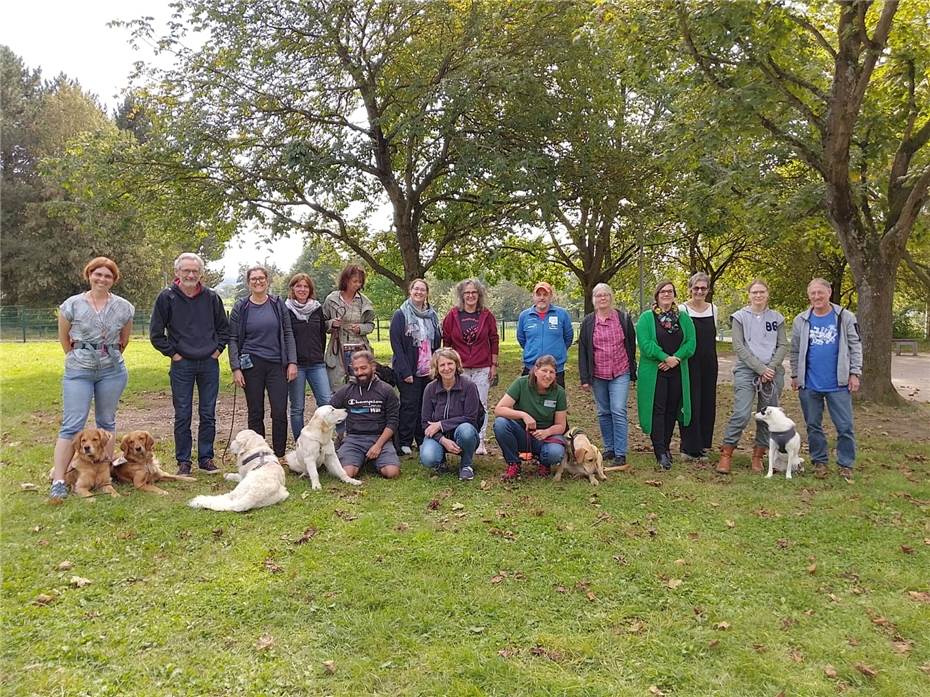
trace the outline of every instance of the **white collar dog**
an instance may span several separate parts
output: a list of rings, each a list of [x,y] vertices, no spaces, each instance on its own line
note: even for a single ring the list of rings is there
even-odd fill
[[[226,480],[238,483],[235,489],[225,494],[216,496],[197,496],[187,504],[193,508],[205,508],[218,511],[230,511],[241,512],[278,503],[286,499],[289,494],[284,485],[285,473],[273,451],[261,435],[252,430],[247,429],[239,432],[230,444],[229,448],[237,457],[238,473],[228,473],[224,475]]]
[[[290,470],[303,476],[307,475],[311,481],[311,489],[316,490],[321,489],[318,472],[318,465],[324,465],[329,473],[341,481],[355,486],[362,485],[361,481],[348,476],[340,463],[335,449],[334,440],[335,426],[346,419],[347,411],[324,404],[317,409],[298,437],[295,451],[288,452],[285,457]]]
[[[757,420],[767,424],[769,431],[769,460],[767,478],[772,478],[774,470],[786,472],[786,479],[792,479],[792,472],[800,472],[802,461],[799,456],[801,444],[801,439],[795,428],[795,424],[784,412],[781,408],[769,405],[754,415]]]

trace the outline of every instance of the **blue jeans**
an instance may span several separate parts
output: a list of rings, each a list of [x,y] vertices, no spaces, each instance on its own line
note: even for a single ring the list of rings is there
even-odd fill
[[[609,380],[594,377],[592,383],[592,391],[597,407],[597,415],[603,443],[605,450],[614,452],[616,456],[626,455],[628,446],[628,431],[627,402],[630,384],[630,374],[626,373]]]
[[[825,465],[828,461],[828,450],[826,437],[822,425],[822,421],[825,402],[838,435],[837,442],[837,460],[840,467],[853,468],[856,454],[856,447],[853,422],[852,395],[847,389],[828,392],[820,392],[802,388],[798,393],[806,425],[811,458],[813,465]]]
[[[304,417],[305,412],[306,384],[310,384],[316,403],[317,407],[329,404],[332,395],[325,363],[318,363],[305,367],[298,366],[296,378],[288,384],[289,404],[289,414],[292,431],[296,442],[305,424]]]
[[[220,381],[219,360],[208,357],[196,360],[183,358],[170,364],[169,373],[173,405],[175,414],[174,425],[175,459],[179,462],[192,462],[192,440],[191,429],[194,385],[197,385],[199,422],[197,451],[199,464],[214,458],[214,444],[216,428],[215,410]]]
[[[554,437],[563,441],[559,443],[553,443],[540,441],[528,434],[523,422],[500,417],[496,417],[494,424],[494,431],[496,439],[502,451],[506,464],[517,464],[521,462],[518,452],[527,448],[527,441],[534,455],[541,464],[552,467],[561,462],[565,452],[564,440],[559,436]]]
[[[65,368],[62,384],[63,406],[63,417],[58,437],[70,440],[85,427],[92,399],[95,407],[95,422],[97,427],[113,433],[116,429],[116,411],[120,397],[128,382],[128,373],[123,362],[103,369]]]
[[[478,430],[471,423],[463,423],[456,428],[451,438],[461,449],[460,460],[460,467],[472,466],[474,454],[479,442]],[[435,470],[445,462],[446,451],[437,439],[426,437],[420,447],[419,452],[420,463],[426,467]]]

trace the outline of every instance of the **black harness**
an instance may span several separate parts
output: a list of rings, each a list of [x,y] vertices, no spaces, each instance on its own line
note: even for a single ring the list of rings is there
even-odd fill
[[[243,467],[255,459],[267,457],[269,455],[264,452],[259,452],[251,455],[244,459],[240,465],[240,468]],[[253,471],[258,469],[262,467],[266,464],[263,458],[260,463],[254,467],[253,467],[248,471]]]
[[[769,436],[771,440],[775,443],[779,452],[785,454],[787,453],[787,445],[797,434],[796,429],[792,426],[789,430],[781,432],[774,432],[770,431]]]

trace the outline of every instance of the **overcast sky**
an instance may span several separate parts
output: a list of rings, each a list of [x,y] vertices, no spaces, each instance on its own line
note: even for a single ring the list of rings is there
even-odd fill
[[[109,112],[119,103],[121,93],[128,85],[128,77],[135,61],[152,59],[151,54],[136,52],[129,45],[126,30],[106,27],[111,20],[127,20],[149,15],[159,25],[169,18],[171,13],[168,0],[93,0],[89,2],[73,2],[41,0],[20,0],[5,3],[0,24],[0,41],[21,57],[27,68],[41,68],[44,79],[49,79],[62,72],[78,80],[84,89],[95,94]],[[240,264],[270,260],[287,270],[300,252],[302,245],[299,239],[283,240],[269,247],[259,246],[256,235],[245,233],[230,244],[221,263],[212,266],[221,267],[227,277],[233,276]]]

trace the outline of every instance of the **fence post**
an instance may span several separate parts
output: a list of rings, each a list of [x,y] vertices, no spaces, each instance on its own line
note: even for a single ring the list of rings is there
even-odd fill
[[[376,327],[376,341],[380,343],[380,318],[377,318],[375,323]]]
[[[500,322],[500,341],[506,341],[506,321],[502,320]]]
[[[26,343],[26,322],[24,314],[20,309],[19,313],[22,335],[22,343]]]

